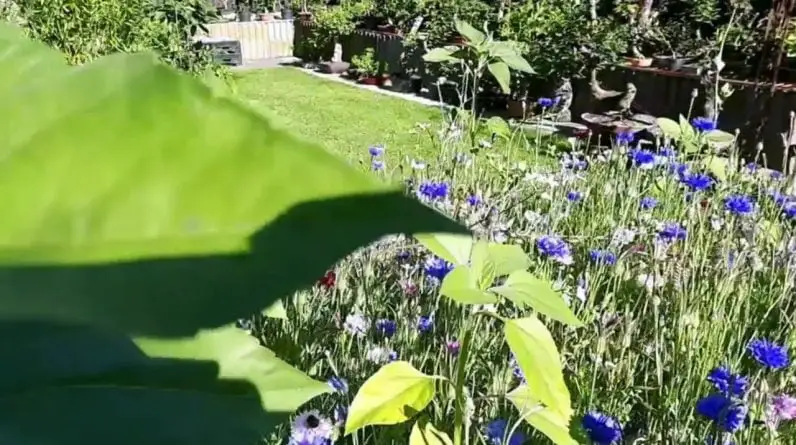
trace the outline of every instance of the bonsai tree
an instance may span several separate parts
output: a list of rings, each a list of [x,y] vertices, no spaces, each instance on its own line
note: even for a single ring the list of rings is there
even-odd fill
[[[351,33],[355,30],[357,19],[366,14],[373,8],[372,0],[350,0],[352,1],[343,2],[338,6],[332,6],[322,7],[316,10],[314,14],[314,20],[316,25],[314,32],[318,38],[321,47],[331,45],[337,46],[340,42],[340,38]]]

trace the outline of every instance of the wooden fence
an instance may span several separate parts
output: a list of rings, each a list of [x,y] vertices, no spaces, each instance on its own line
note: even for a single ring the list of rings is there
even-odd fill
[[[216,38],[226,38],[240,41],[243,61],[285,57],[293,56],[294,28],[293,20],[275,20],[270,21],[233,22],[215,23],[208,25],[209,37]]]

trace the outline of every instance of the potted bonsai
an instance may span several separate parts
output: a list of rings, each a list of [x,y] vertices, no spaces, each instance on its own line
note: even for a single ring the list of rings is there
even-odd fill
[[[367,48],[363,54],[353,56],[351,60],[354,68],[357,72],[359,77],[357,82],[367,85],[378,85],[380,78],[377,76],[378,72],[378,65],[375,59],[375,52],[373,48]]]

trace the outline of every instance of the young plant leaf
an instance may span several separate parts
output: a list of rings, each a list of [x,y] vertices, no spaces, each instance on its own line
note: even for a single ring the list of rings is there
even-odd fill
[[[493,133],[502,138],[507,140],[511,138],[512,133],[511,129],[506,121],[502,118],[498,116],[493,116],[487,120],[487,128]]]
[[[486,35],[482,32],[478,30],[468,23],[455,17],[454,22],[456,30],[459,34],[467,39],[472,45],[478,46],[484,43],[487,39]]]
[[[483,290],[478,287],[476,280],[468,266],[458,266],[445,276],[440,287],[440,294],[457,302],[464,304],[493,304],[497,302],[497,298],[495,295]]]
[[[710,156],[703,159],[699,162],[703,168],[712,173],[718,180],[722,181],[726,181],[727,177],[727,173],[729,165],[730,160],[726,157],[718,156]]]
[[[490,243],[488,248],[490,261],[494,263],[496,277],[501,277],[517,271],[525,270],[531,265],[530,260],[521,247],[517,245],[507,244]]]
[[[506,340],[518,363],[525,377],[531,392],[537,400],[562,418],[569,418],[572,414],[570,395],[563,378],[562,365],[558,351],[552,336],[543,323],[536,316],[527,318],[508,320],[504,327],[504,333]]]
[[[204,444],[254,443],[288,419],[297,408],[315,396],[330,390],[326,383],[315,381],[277,358],[254,338],[239,329],[231,328],[202,332],[194,337],[174,340],[146,339],[131,340],[128,336],[82,327],[38,322],[1,322],[0,333],[13,336],[15,342],[3,342],[0,351],[5,359],[14,359],[15,367],[4,367],[0,375],[0,436],[13,438],[20,443],[56,443],[70,445],[93,443],[115,443],[133,445],[145,443]]]
[[[488,69],[500,86],[502,91],[507,94],[510,93],[510,80],[511,76],[509,68],[507,64],[501,61],[502,62],[493,62],[488,65]]]
[[[692,140],[696,139],[696,131],[692,125],[689,122],[683,115],[679,115],[678,120],[679,120],[680,132],[681,138],[687,140]]]
[[[495,265],[491,260],[489,256],[489,243],[481,239],[474,245],[471,257],[471,265],[470,267],[471,277],[475,282],[477,288],[481,290],[486,290],[494,281],[496,277],[496,273]]]
[[[564,417],[558,413],[543,406],[534,397],[527,385],[521,385],[509,393],[506,396],[518,410],[521,418],[537,430],[545,435],[556,445],[577,445],[578,443],[570,434],[570,417]]]
[[[438,63],[455,61],[457,59],[454,55],[459,48],[457,47],[440,47],[438,48],[434,48],[422,56],[423,60],[427,62]]]
[[[0,196],[7,207],[0,229],[0,285],[5,295],[0,301],[0,319],[27,318],[96,325],[142,335],[186,336],[204,328],[221,326],[270,306],[276,299],[313,285],[329,266],[357,248],[392,233],[465,232],[460,226],[396,189],[381,184],[325,150],[292,137],[237,101],[213,94],[200,80],[173,70],[146,54],[116,54],[77,68],[54,70],[46,81],[21,79],[19,71],[27,63],[50,57],[52,50],[39,46],[33,50],[23,37],[9,40],[7,28],[0,32],[5,39],[0,80],[16,83],[0,85],[0,107],[5,117],[0,123],[5,142],[0,149]]]
[[[525,271],[521,270],[512,273],[503,285],[490,289],[490,291],[502,296],[521,306],[527,306],[553,319],[576,327],[584,325],[577,318],[566,303],[560,293],[555,291],[548,281],[540,279]]]
[[[397,361],[385,365],[365,382],[356,395],[349,409],[348,416],[345,427],[346,436],[368,425],[392,425],[407,421],[425,408],[431,401],[435,394],[435,378],[424,374],[413,367],[410,363],[403,361]]]
[[[427,417],[422,416],[414,425],[410,434],[409,445],[453,445],[453,444],[450,438],[446,433],[439,430],[432,424],[428,421]]]
[[[658,126],[662,132],[665,137],[676,141],[680,139],[682,133],[680,124],[668,118],[657,118],[656,121]]]
[[[415,237],[420,243],[435,255],[457,266],[465,264],[469,262],[473,246],[473,239],[471,235],[444,233],[425,233],[421,234],[416,234]]]
[[[261,313],[266,317],[278,319],[287,319],[287,314],[283,303],[281,299],[278,299],[270,306]]]

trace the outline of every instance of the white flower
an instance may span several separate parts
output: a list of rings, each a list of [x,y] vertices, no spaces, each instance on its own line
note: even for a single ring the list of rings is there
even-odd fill
[[[328,419],[321,415],[318,410],[310,410],[302,413],[297,416],[292,425],[291,440],[297,443],[307,443],[302,441],[312,440],[316,438],[331,439],[333,431],[333,425]]]
[[[632,242],[636,236],[636,232],[633,230],[625,228],[619,228],[614,232],[612,237],[611,244],[614,247],[622,247]]]
[[[360,338],[364,337],[369,329],[370,325],[370,321],[364,316],[360,314],[350,314],[346,316],[343,328],[352,335]]]
[[[395,358],[395,353],[392,349],[377,346],[371,349],[367,354],[367,359],[376,364],[382,365],[390,362]]]

